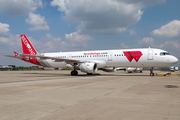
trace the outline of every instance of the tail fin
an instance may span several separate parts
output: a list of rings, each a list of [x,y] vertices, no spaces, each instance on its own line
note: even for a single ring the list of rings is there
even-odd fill
[[[23,51],[23,55],[24,54],[36,55],[37,53],[35,49],[31,43],[27,38],[26,35],[21,35],[21,39]]]

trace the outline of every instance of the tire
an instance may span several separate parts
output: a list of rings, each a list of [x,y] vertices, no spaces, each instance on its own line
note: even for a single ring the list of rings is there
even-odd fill
[[[154,73],[150,73],[150,76],[154,76]]]
[[[74,76],[75,74],[75,72],[73,71],[71,71],[71,75]]]
[[[73,70],[72,72],[71,70],[71,75],[73,76],[77,76],[78,74],[78,72]]]
[[[78,71],[75,71],[75,75],[77,76],[78,75]]]

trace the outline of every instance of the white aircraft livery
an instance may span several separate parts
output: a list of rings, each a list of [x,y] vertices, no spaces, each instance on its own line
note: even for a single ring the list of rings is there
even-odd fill
[[[96,72],[98,68],[99,68],[105,71],[110,71],[109,67],[113,68],[110,70],[114,72],[117,67],[150,67],[150,76],[154,76],[153,69],[154,67],[158,67],[169,66],[177,63],[178,59],[175,57],[171,55],[166,51],[159,49],[150,48],[134,49],[128,49],[106,50],[100,50],[88,51],[66,52],[44,53],[38,53],[30,42],[25,35],[21,35],[21,39],[23,51],[23,54],[19,54],[15,51],[15,56],[7,55],[4,56],[8,57],[17,58],[26,62],[29,62],[40,66],[58,68],[56,67],[63,68],[73,68],[72,72],[71,70],[71,75],[78,75],[77,69],[78,70],[79,70],[86,73],[90,75]]]

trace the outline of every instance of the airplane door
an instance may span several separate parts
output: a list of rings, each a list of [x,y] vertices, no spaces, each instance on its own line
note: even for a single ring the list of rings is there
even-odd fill
[[[153,60],[153,51],[154,50],[150,49],[149,48],[147,56],[147,60]]]
[[[108,61],[112,61],[112,52],[109,52],[108,55]]]
[[[68,57],[70,60],[72,55],[70,54],[69,54]]]

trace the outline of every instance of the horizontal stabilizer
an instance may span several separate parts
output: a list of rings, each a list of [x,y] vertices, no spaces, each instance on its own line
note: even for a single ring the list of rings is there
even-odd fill
[[[15,56],[17,57],[9,55],[4,55],[5,57],[9,57],[16,58],[22,60],[24,57]]]

